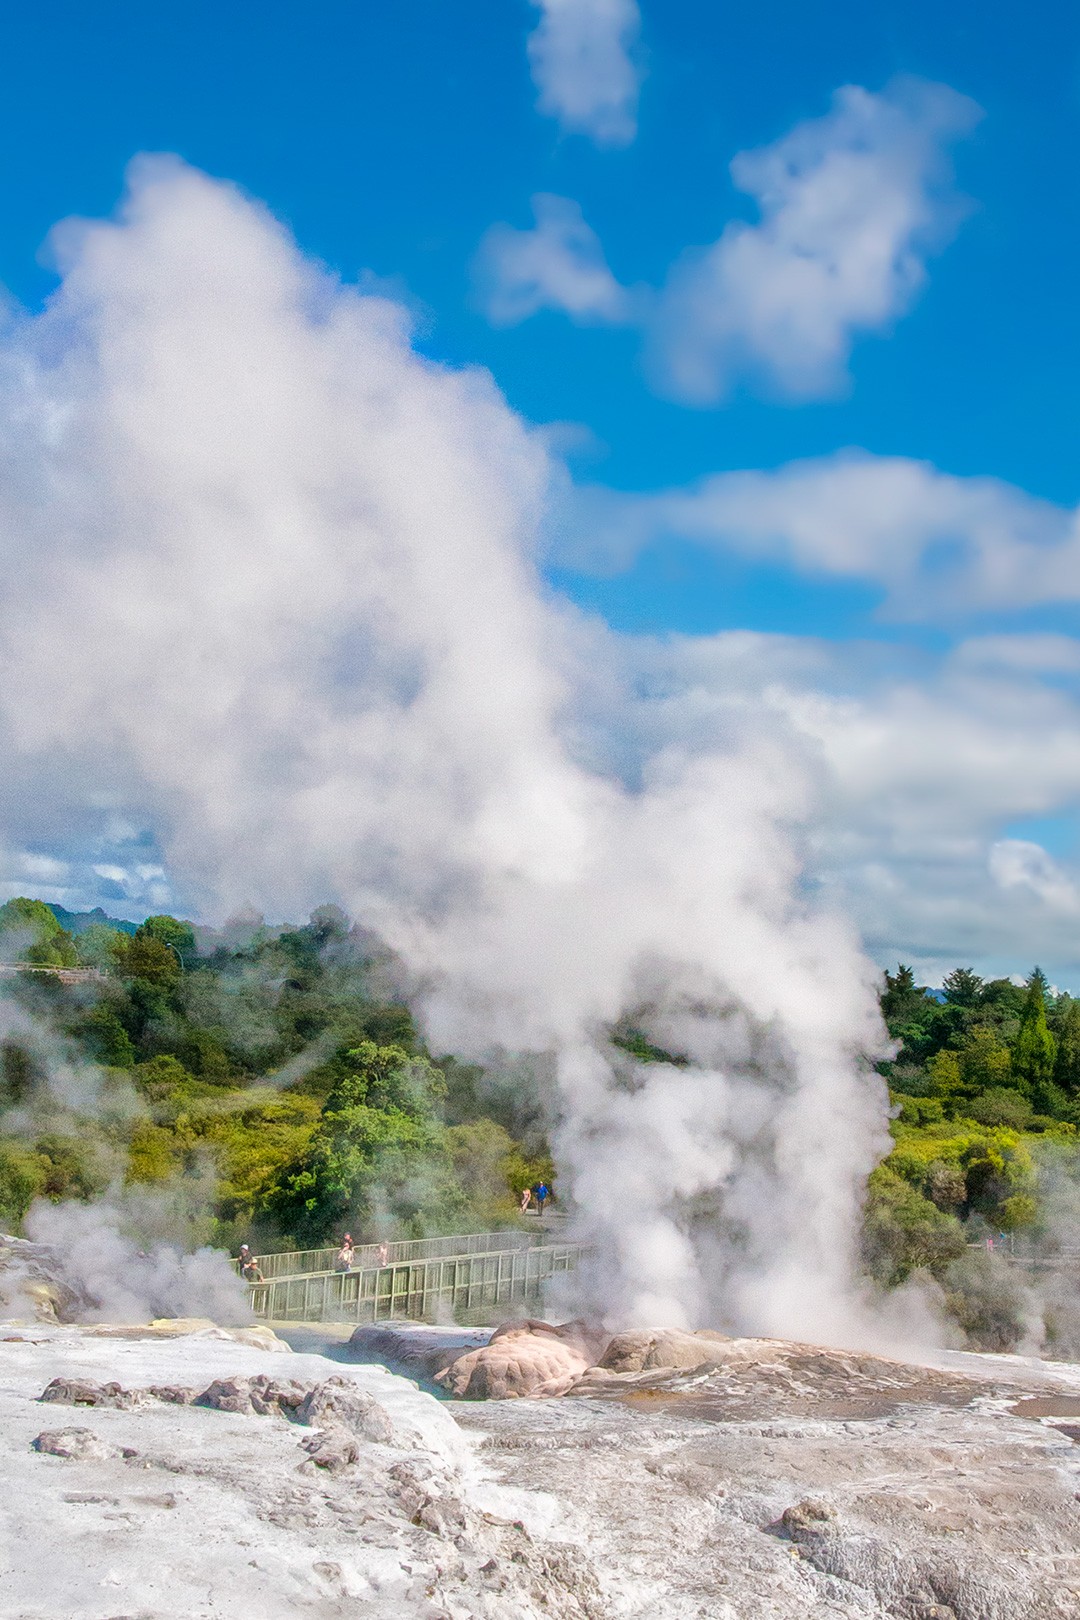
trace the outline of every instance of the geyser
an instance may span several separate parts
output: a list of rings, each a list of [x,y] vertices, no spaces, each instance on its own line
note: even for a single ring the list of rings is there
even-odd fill
[[[61,284],[41,315],[10,314],[0,353],[0,534],[8,588],[0,605],[0,729],[9,783],[6,842],[48,837],[91,862],[164,861],[182,904],[214,918],[247,903],[286,917],[332,897],[388,940],[415,976],[417,1006],[433,1049],[463,1054],[554,1053],[561,1104],[555,1145],[577,1224],[599,1247],[590,1303],[611,1320],[837,1337],[849,1331],[860,1185],[884,1143],[884,1092],[864,1060],[882,1041],[870,968],[847,925],[804,893],[793,831],[812,813],[812,776],[767,709],[740,698],[718,740],[691,746],[636,687],[634,647],[550,594],[539,571],[545,513],[566,475],[543,438],[509,409],[485,373],[437,366],[414,349],[404,308],[311,265],[259,205],[173,160],[139,160],[116,222],[66,224],[53,237]],[[608,1036],[625,1019],[678,1062],[643,1065]]]

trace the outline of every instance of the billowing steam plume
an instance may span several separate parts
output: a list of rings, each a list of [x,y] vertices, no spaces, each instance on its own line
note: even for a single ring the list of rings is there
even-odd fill
[[[12,804],[5,838],[94,850],[149,830],[187,906],[215,919],[246,903],[288,917],[333,898],[386,938],[416,975],[419,1014],[437,1052],[555,1052],[563,1116],[556,1149],[584,1231],[601,1241],[594,1302],[627,1320],[730,1321],[772,1332],[843,1333],[860,1184],[883,1143],[883,1090],[860,1062],[881,1040],[870,969],[845,925],[806,899],[790,830],[810,814],[809,781],[765,712],[744,706],[721,746],[684,747],[633,689],[633,649],[547,594],[536,568],[546,508],[564,472],[481,371],[448,371],[416,353],[402,307],[340,284],[301,257],[278,224],[235,191],[171,161],[140,161],[117,223],[65,225],[54,238],[62,285],[41,316],[11,315],[0,353],[0,526],[7,588],[0,609],[0,720]],[[640,1065],[606,1038],[620,1018],[689,1063]]]

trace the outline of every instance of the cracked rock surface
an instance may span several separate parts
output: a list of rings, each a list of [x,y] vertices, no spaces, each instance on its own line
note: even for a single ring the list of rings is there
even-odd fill
[[[38,1324],[0,1337],[0,1427],[5,1489],[0,1495],[0,1615],[6,1620],[268,1620],[354,1616],[369,1620],[874,1620],[1080,1620],[1080,1369],[997,1357],[952,1357],[939,1370],[812,1346],[705,1336],[706,1360],[680,1335],[621,1336],[604,1367],[567,1397],[442,1403],[379,1367],[266,1350],[194,1332],[182,1337],[125,1338]],[[417,1334],[430,1356],[432,1333]]]
[[[1069,1433],[1080,1413],[1080,1367],[1027,1363],[1012,1357],[956,1356],[940,1370],[804,1345],[715,1338],[709,1347],[709,1363],[691,1371],[646,1367],[652,1352],[622,1345],[611,1359],[628,1370],[583,1381],[564,1399],[453,1405],[456,1421],[481,1440],[481,1453],[506,1480],[530,1480],[564,1503],[563,1530],[586,1548],[611,1612],[631,1620],[1080,1620],[1080,1446]]]
[[[33,1326],[0,1337],[0,1426],[4,1487],[0,1497],[0,1612],[5,1620],[117,1620],[244,1620],[363,1615],[365,1620],[519,1620],[607,1620],[610,1614],[585,1555],[546,1533],[557,1511],[543,1495],[492,1486],[474,1462],[475,1447],[439,1402],[381,1368],[343,1365],[320,1356],[288,1355],[205,1336],[114,1339],[72,1327]]]

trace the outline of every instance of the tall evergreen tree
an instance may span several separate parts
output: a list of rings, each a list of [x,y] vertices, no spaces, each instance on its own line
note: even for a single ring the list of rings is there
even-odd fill
[[[1046,1012],[1047,979],[1037,965],[1027,981],[1027,990],[1016,1038],[1012,1051],[1012,1070],[1014,1079],[1028,1094],[1034,1087],[1046,1085],[1053,1077],[1057,1045],[1048,1027]]]
[[[1060,997],[1055,1010],[1057,1050],[1054,1072],[1054,1083],[1072,1098],[1080,1094],[1080,1001],[1066,994]]]
[[[946,1001],[950,1004],[965,1007],[974,1007],[978,1003],[984,980],[972,970],[967,968],[957,968],[943,978],[943,989]]]
[[[913,968],[900,962],[895,974],[885,971],[885,986],[880,998],[882,1013],[890,1030],[895,1035],[906,1024],[928,1014],[933,1006],[927,999],[925,987],[916,983]]]

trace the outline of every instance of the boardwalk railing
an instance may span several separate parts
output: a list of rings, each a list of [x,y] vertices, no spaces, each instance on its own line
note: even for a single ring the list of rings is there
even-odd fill
[[[108,976],[99,969],[90,967],[62,967],[31,963],[0,963],[0,977],[10,977],[24,974],[49,975],[66,984],[88,983],[108,983]]]
[[[580,1245],[531,1243],[477,1253],[447,1255],[415,1259],[342,1273],[331,1271],[274,1279],[249,1287],[251,1306],[257,1318],[279,1321],[323,1321],[361,1324],[396,1318],[457,1320],[473,1311],[538,1298],[543,1283],[554,1274],[574,1269],[580,1252]]]
[[[384,1264],[491,1252],[504,1249],[527,1248],[545,1243],[548,1234],[542,1229],[531,1231],[514,1229],[500,1232],[439,1237],[387,1243],[385,1260],[380,1260],[380,1244],[359,1245],[354,1251],[353,1269],[358,1271]],[[267,1281],[288,1277],[310,1276],[332,1270],[341,1245],[316,1249],[276,1253],[256,1256],[256,1263]]]

